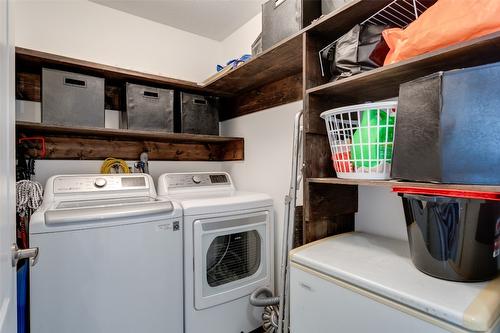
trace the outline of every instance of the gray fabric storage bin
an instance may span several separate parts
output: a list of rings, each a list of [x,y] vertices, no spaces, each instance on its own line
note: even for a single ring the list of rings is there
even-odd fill
[[[321,0],[321,9],[322,15],[326,15],[335,10],[343,6],[347,3],[348,3],[354,0]]]
[[[267,50],[280,41],[296,33],[303,28],[307,26],[315,19],[321,16],[321,0],[269,0],[262,5],[262,47],[263,51]]]
[[[42,123],[47,124],[73,126],[104,127],[105,123],[104,104],[104,79],[85,75],[50,69],[42,68]]]
[[[129,83],[126,83],[126,112],[122,112],[122,120],[121,127],[136,130],[150,130],[170,132],[174,132],[174,121],[173,117],[174,107],[174,90],[151,87]]]
[[[215,135],[219,135],[218,99],[213,97],[209,97],[197,95],[181,92],[181,132],[184,133],[198,134]]]

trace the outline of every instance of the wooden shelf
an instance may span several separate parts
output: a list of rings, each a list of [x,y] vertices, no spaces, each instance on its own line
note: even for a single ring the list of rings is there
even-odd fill
[[[355,0],[314,22],[309,26],[292,36],[284,40],[236,69],[229,72],[204,87],[206,88],[228,94],[234,97],[221,115],[221,119],[224,120],[300,100],[303,96],[303,53],[304,37],[306,33],[324,35],[333,40],[349,30],[353,26],[373,14],[392,0]]]
[[[19,47],[16,47],[16,68],[24,72],[30,72],[35,73],[40,71],[42,67],[46,67],[63,70],[76,71],[83,74],[99,76],[111,81],[123,81],[134,82],[144,84],[152,84],[164,87],[182,89],[188,91],[196,91],[201,93],[214,92],[201,87],[194,82],[140,72],[132,70],[115,67],[53,54]]]
[[[174,89],[199,94],[217,96],[222,98],[219,111],[219,119],[224,120],[302,99],[303,90],[302,85],[302,34],[298,33],[222,77],[208,86],[203,87],[193,82],[139,72],[43,52],[21,48],[16,48],[16,99],[37,102],[41,102],[41,73],[43,67],[68,71],[105,78],[105,108],[113,110],[125,110],[124,102],[125,98],[125,82],[129,82],[163,88]]]
[[[152,86],[161,88],[174,89],[197,94],[225,97],[225,93],[211,90],[207,88],[200,87],[197,83],[193,82],[130,70],[67,57],[34,50],[16,47],[16,99],[37,102],[41,102],[41,76],[43,67],[79,73],[94,76],[105,78],[105,108],[113,110],[125,110],[125,106],[123,103],[125,99],[125,93],[124,88],[126,82]]]
[[[19,137],[24,136],[41,136],[45,138],[47,159],[79,159],[100,160],[110,156],[130,160],[137,160],[141,152],[147,151],[151,160],[196,161],[231,161],[244,159],[244,139],[242,138],[187,134],[97,128],[83,127],[68,127],[25,122],[16,122],[16,129]],[[41,154],[41,146],[38,146],[30,151],[32,156],[39,158]]]
[[[323,184],[350,185],[373,186],[391,187],[399,186],[415,188],[429,188],[471,191],[486,192],[496,192],[500,193],[500,186],[484,185],[472,185],[450,184],[443,184],[420,182],[413,182],[393,180],[368,180],[344,179],[329,177],[331,178],[307,178],[308,183]]]
[[[398,63],[382,67],[348,78],[324,84],[307,90],[307,94],[318,95],[326,95],[334,98],[336,102],[351,103],[360,103],[372,100],[378,100],[397,96],[400,84],[440,71],[475,66],[500,61],[500,31],[492,34],[444,48],[415,57]]]
[[[251,90],[256,88],[302,72],[302,32],[300,32],[282,41],[273,47],[267,50],[235,69],[228,72],[213,82],[204,87],[206,88],[232,95],[236,95],[241,92]]]
[[[303,62],[303,33],[323,34],[332,40],[341,35],[392,1],[393,0],[353,0],[344,6],[321,18],[302,30],[284,40],[238,67],[205,86],[207,88],[233,95],[259,87],[272,82],[278,81],[286,77],[302,72]]]
[[[220,119],[225,120],[300,100],[303,98],[302,72],[302,65],[303,35],[299,32],[281,42],[233,70],[228,72],[205,87],[231,96],[223,112],[220,113]]]

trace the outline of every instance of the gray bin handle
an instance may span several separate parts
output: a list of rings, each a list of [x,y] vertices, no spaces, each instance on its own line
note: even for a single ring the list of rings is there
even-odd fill
[[[87,83],[85,80],[77,79],[69,77],[64,77],[64,85],[76,87],[81,88],[85,88],[87,87]]]
[[[152,91],[144,90],[143,92],[143,96],[146,98],[155,99],[159,99],[159,93],[154,91]]]

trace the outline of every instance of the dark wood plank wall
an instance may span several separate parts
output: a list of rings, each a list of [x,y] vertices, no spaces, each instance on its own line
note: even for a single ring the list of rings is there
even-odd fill
[[[243,92],[227,102],[228,104],[220,114],[221,120],[225,120],[278,106],[303,99],[302,73],[297,73],[274,82],[267,84],[256,89],[245,92]]]
[[[331,158],[331,152],[323,121],[318,114],[326,109],[331,105],[325,106],[321,98],[304,93],[304,129],[303,152],[304,160],[303,175],[305,180],[304,185],[304,210],[303,217],[304,221],[303,234],[304,244],[335,234],[354,230],[354,214],[357,210],[357,186],[335,186],[308,182],[307,179],[315,177],[323,178],[335,176]],[[303,73],[304,89],[324,83],[326,79],[321,74],[318,62],[318,51],[322,47],[321,38],[312,33],[305,33],[304,38]]]
[[[244,159],[244,139],[202,135],[179,134],[155,132],[86,128],[75,128],[18,122],[17,127],[18,137],[44,136],[46,151],[45,159],[72,159],[101,160],[111,156],[117,158],[132,160],[136,160],[142,152],[148,152],[150,160],[193,161],[232,161]],[[41,158],[42,146],[37,140],[30,149],[30,154],[36,158]]]

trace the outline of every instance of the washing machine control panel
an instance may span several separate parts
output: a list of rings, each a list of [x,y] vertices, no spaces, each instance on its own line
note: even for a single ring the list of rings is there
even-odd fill
[[[140,175],[135,176],[103,175],[96,175],[95,177],[89,176],[64,176],[56,177],[53,182],[53,189],[54,193],[92,192],[99,191],[108,191],[127,190],[132,188],[139,189],[147,189],[149,185],[145,177]]]
[[[227,174],[223,173],[215,173],[211,174],[205,173],[199,173],[197,174],[171,174],[167,175],[168,187],[173,188],[189,187],[212,186],[228,185],[231,186],[231,181]]]

